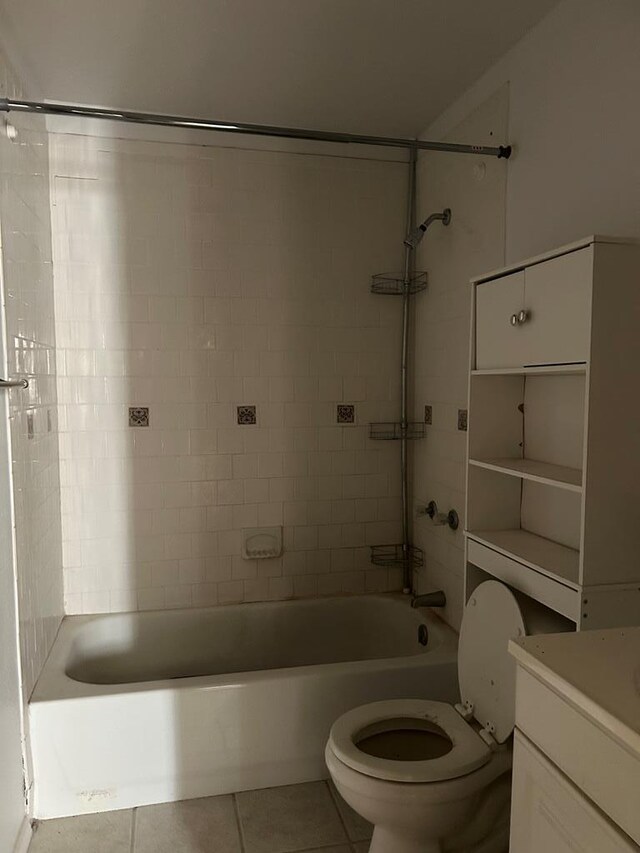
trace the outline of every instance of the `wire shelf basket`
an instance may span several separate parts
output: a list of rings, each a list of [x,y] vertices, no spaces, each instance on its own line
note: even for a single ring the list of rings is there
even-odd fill
[[[425,424],[422,422],[412,422],[406,423],[404,432],[402,422],[378,422],[369,424],[369,438],[375,440],[398,440],[404,437],[410,440],[420,439],[425,436]]]
[[[371,562],[375,565],[387,567],[402,567],[419,568],[424,565],[424,554],[423,550],[415,546],[411,546],[405,551],[402,544],[391,545],[371,546]]]
[[[382,273],[373,275],[371,282],[371,292],[384,295],[404,295],[407,290],[411,295],[425,290],[427,286],[427,272],[416,272],[410,273],[408,284],[405,283],[404,275],[401,273]]]

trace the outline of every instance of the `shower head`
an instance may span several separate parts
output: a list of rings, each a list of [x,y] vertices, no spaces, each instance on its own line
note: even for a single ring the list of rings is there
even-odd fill
[[[451,220],[451,208],[446,208],[440,213],[436,213],[432,214],[426,219],[405,238],[404,243],[408,248],[415,249],[424,236],[429,226],[435,221],[442,221],[443,225],[448,226]]]

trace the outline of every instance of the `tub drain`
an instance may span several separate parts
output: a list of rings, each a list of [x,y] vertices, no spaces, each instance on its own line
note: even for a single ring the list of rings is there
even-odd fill
[[[419,626],[418,631],[418,642],[425,647],[428,643],[428,629],[427,625],[423,623]]]

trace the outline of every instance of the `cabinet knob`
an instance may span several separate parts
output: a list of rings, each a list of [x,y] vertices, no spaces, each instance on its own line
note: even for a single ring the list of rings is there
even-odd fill
[[[521,309],[517,314],[515,313],[511,315],[510,320],[511,325],[515,327],[516,326],[521,325],[527,322],[529,318],[529,312],[525,309]]]

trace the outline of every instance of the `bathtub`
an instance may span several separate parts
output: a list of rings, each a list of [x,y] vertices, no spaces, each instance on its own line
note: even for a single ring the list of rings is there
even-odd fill
[[[397,594],[254,604],[190,610],[66,617],[29,703],[34,816],[41,819],[109,810],[327,778],[323,752],[331,723],[346,710],[366,702],[403,697],[428,698],[450,701],[457,699],[456,635],[428,611],[411,609],[407,599]]]

